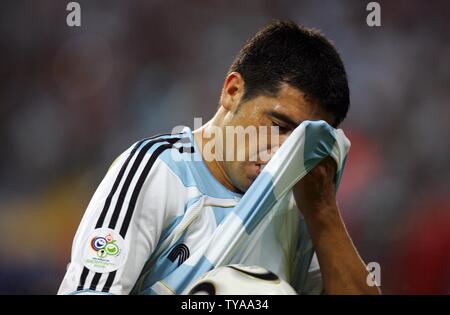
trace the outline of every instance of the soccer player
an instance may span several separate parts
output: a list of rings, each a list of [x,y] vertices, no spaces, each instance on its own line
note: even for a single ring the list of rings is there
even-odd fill
[[[304,28],[292,22],[275,21],[261,30],[244,45],[232,64],[224,82],[218,110],[213,118],[197,130],[186,129],[178,134],[168,134],[142,140],[133,145],[115,160],[91,200],[76,234],[73,244],[71,262],[59,290],[58,294],[160,294],[161,290],[152,286],[183,264],[214,232],[236,205],[264,167],[265,162],[228,159],[224,160],[205,158],[206,148],[213,128],[260,126],[277,126],[280,132],[278,141],[282,143],[303,120],[323,120],[336,128],[346,116],[349,105],[349,90],[345,70],[339,55],[331,43],[317,31]],[[306,223],[315,253],[307,268],[308,274],[305,281],[295,288],[301,294],[379,294],[379,288],[367,285],[368,272],[348,234],[336,202],[335,185],[336,163],[329,157],[324,160],[295,185],[292,196],[294,209]],[[277,266],[270,265],[272,271],[288,281],[299,267],[288,263],[292,254],[281,250],[271,256],[286,255]],[[230,149],[225,143],[230,140],[223,136],[221,151],[225,153]],[[262,255],[257,264],[264,267],[268,263]],[[237,149],[245,151],[248,159],[248,145]],[[167,284],[166,291],[179,294]],[[293,237],[297,234],[298,225],[294,224]],[[188,154],[192,159],[183,159]],[[280,244],[284,249],[288,244]],[[301,205],[300,211],[295,204]]]

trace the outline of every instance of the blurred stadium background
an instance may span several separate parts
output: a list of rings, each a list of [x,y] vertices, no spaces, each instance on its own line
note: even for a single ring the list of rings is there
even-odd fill
[[[199,1],[80,1],[82,26],[71,28],[66,25],[66,1],[3,1],[0,5],[0,241],[0,293],[53,294],[57,291],[69,260],[72,237],[92,194],[114,158],[136,140],[162,132],[170,132],[175,125],[193,126],[193,117],[202,117],[206,122],[216,110],[219,94],[227,68],[245,40],[273,18],[290,19],[306,26],[318,28],[334,41],[344,60],[349,75],[352,98],[350,113],[342,127],[352,141],[352,147],[339,194],[339,200],[345,220],[356,245],[366,262],[375,261],[381,263],[381,280],[384,293],[413,294],[450,294],[450,103],[450,40],[450,1],[381,1],[382,27],[366,26],[366,1]]]

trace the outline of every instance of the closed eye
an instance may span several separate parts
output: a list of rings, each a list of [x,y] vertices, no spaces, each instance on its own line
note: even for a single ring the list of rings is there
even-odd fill
[[[273,121],[272,124],[272,126],[278,127],[280,133],[282,134],[289,133],[291,130],[291,128]]]

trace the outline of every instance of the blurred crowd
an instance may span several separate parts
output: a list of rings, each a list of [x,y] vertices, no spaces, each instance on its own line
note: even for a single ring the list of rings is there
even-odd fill
[[[216,111],[221,87],[228,67],[245,40],[273,18],[290,19],[303,25],[319,29],[335,43],[344,61],[350,79],[351,105],[348,117],[341,127],[353,143],[338,196],[343,215],[354,242],[366,262],[378,262],[381,267],[381,282],[384,293],[418,294],[450,293],[450,152],[450,42],[448,38],[450,19],[450,1],[381,1],[381,27],[369,27],[366,23],[366,1],[355,0],[333,1],[224,1],[176,0],[160,1],[81,1],[81,27],[67,27],[66,1],[10,1],[0,3],[0,139],[2,146],[0,159],[0,293],[55,294],[69,262],[71,243],[78,224],[92,194],[115,157],[139,139],[171,130],[177,124],[193,127],[194,117],[202,117],[205,123]]]

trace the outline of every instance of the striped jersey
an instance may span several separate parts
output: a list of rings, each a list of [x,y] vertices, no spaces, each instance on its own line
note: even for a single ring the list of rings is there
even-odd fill
[[[161,281],[178,268],[206,242],[238,204],[243,195],[230,191],[213,176],[204,161],[190,129],[186,127],[180,134],[162,135],[142,140],[134,144],[114,161],[92,197],[76,233],[72,246],[71,261],[57,294],[165,294],[181,294],[168,284]],[[237,263],[265,267],[292,284],[299,293],[310,294],[320,294],[323,288],[319,265],[315,253],[307,268],[306,282],[299,287],[292,280],[299,267],[293,262],[299,242],[310,241],[299,237],[299,231],[305,224],[291,193],[286,206],[290,210],[273,219],[267,233],[249,250],[244,261],[233,261]],[[156,283],[165,285],[162,289],[155,290]]]

